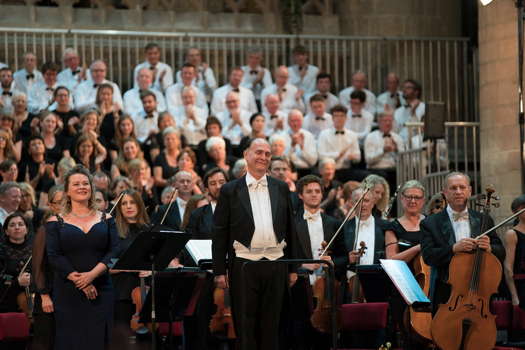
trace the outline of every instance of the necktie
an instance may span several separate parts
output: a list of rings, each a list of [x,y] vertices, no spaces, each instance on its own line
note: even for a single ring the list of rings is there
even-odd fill
[[[258,73],[258,71],[256,70],[250,70],[250,74],[253,75],[259,74]]]
[[[10,91],[4,91],[3,90],[2,95],[11,96],[12,96],[12,92]]]
[[[303,219],[307,221],[312,220],[310,221],[314,221],[320,218],[320,211],[318,211],[315,213],[311,213],[307,211],[305,211],[303,215]]]
[[[469,212],[465,211],[460,213],[453,212],[453,221],[468,221],[469,217],[468,213]]]
[[[36,78],[34,77],[36,76],[32,73],[28,74],[26,76],[27,81],[28,80]]]
[[[271,120],[279,118],[278,117],[278,115],[271,115],[270,118]]]
[[[363,116],[360,114],[352,114],[352,118],[360,118]]]
[[[240,92],[240,89],[239,88],[235,88],[231,90],[238,93]]]
[[[321,116],[316,116],[315,120],[318,121],[325,121],[325,118]]]
[[[343,130],[336,130],[335,133],[335,135],[344,135],[345,133],[345,131]]]

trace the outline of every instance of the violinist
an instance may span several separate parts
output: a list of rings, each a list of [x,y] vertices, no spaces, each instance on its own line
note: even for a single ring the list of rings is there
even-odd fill
[[[521,213],[518,217],[518,223],[506,232],[504,237],[506,254],[504,264],[504,268],[505,280],[511,296],[512,304],[516,306],[520,306],[523,310],[525,307],[525,213]],[[511,209],[513,213],[518,211],[525,207],[525,194],[515,198],[511,204]]]
[[[339,221],[321,212],[321,204],[323,197],[322,179],[313,175],[306,175],[297,182],[297,190],[299,197],[303,202],[304,210],[300,210],[295,217],[295,223],[299,242],[298,251],[299,257],[304,259],[324,260],[331,261],[330,255],[320,256],[322,249],[322,242],[329,242],[339,227]],[[291,330],[288,338],[293,343],[288,345],[290,349],[304,350],[309,349],[328,349],[330,342],[329,337],[320,333],[312,326],[310,319],[312,312],[312,301],[308,300],[310,293],[310,285],[314,283],[323,266],[319,264],[303,264],[302,268],[312,273],[306,276],[302,275],[298,278],[297,282],[291,289],[290,306]],[[341,239],[336,239],[330,247],[330,251],[344,251],[344,245]]]
[[[472,252],[478,247],[494,254],[498,259],[503,260],[505,252],[500,240],[495,232],[478,239],[474,239],[481,233],[482,214],[476,211],[467,208],[467,202],[471,194],[470,178],[465,173],[453,172],[446,176],[443,191],[447,204],[446,209],[436,214],[431,215],[422,221],[420,225],[422,235],[421,250],[424,261],[433,268],[437,270],[437,278],[432,295],[433,313],[437,312],[440,303],[446,303],[449,298],[451,289],[447,283],[448,279],[448,268],[453,255],[460,252]],[[493,226],[492,218],[486,218],[489,222],[488,228]]]

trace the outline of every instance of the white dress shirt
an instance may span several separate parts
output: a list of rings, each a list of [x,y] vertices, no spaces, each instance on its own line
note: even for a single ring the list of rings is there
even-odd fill
[[[171,113],[179,107],[183,106],[182,97],[182,91],[185,86],[181,83],[177,83],[167,88],[165,93],[167,109]],[[196,106],[205,110],[208,114],[208,106],[207,101],[205,96],[199,89],[194,86],[192,86],[196,96],[195,101]]]
[[[364,109],[361,110],[360,114],[354,114],[350,108],[347,114],[347,119],[345,125],[345,127],[357,134],[360,144],[363,144],[366,137],[370,132],[374,121],[374,117],[371,113]],[[360,115],[360,117],[357,116]]]
[[[222,135],[230,140],[232,145],[239,145],[241,140],[245,136],[249,136],[252,130],[249,122],[251,115],[250,113],[246,111],[241,109],[240,114],[240,118],[242,122],[242,127],[237,124],[233,125],[233,120],[229,111],[227,110],[220,113],[216,115],[220,121],[222,125]]]
[[[317,116],[312,113],[309,113],[304,117],[303,128],[307,130],[313,134],[316,140],[321,132],[322,131],[331,128],[333,125],[332,116],[326,112],[321,118]]]
[[[323,223],[320,209],[313,213],[309,212],[305,207],[303,215],[303,218],[307,223],[309,238],[310,238],[312,257],[315,261],[320,259],[320,253],[321,245],[324,240],[324,234]],[[314,284],[317,278],[316,273],[309,275],[310,284]],[[319,269],[322,270],[322,268]]]
[[[254,224],[254,233],[249,247],[246,247],[236,240],[233,245],[236,256],[242,258],[250,260],[258,260],[265,258],[272,260],[276,260],[284,255],[283,249],[287,246],[284,240],[278,244],[273,226],[272,210],[268,186],[267,176],[263,176],[261,179],[257,180],[248,172],[246,175],[246,185],[247,183]]]
[[[153,112],[152,117],[146,118],[146,112],[142,111],[133,117],[134,122],[135,126],[135,133],[138,141],[142,143],[148,138],[152,131],[158,132],[158,111]]]
[[[47,86],[44,81],[39,81],[33,85],[29,91],[28,96],[28,111],[33,114],[37,114],[42,111],[48,108],[52,104],[54,92],[58,85],[56,82],[53,86]]]
[[[32,86],[38,82],[44,80],[41,72],[35,69],[32,74],[34,74],[34,77],[28,78],[28,73],[25,68],[16,71],[13,75],[14,80],[16,83],[16,87],[18,90],[28,94]]]
[[[125,92],[123,98],[124,110],[126,114],[133,116],[138,114],[143,111],[144,111],[142,101],[140,97],[140,88],[134,88]],[[157,111],[161,112],[166,111],[166,102],[164,96],[161,92],[153,88],[148,90],[155,94],[157,103]]]
[[[325,94],[320,93],[318,90],[316,90],[312,92],[304,95],[304,102],[306,106],[308,114],[309,113],[311,112],[310,99],[313,95],[319,94],[326,98],[325,99],[326,111],[330,111],[333,107],[339,104],[340,104],[339,98],[330,92],[329,92]]]
[[[78,66],[74,73],[70,68],[63,69],[57,76],[57,80],[58,86],[63,86],[67,87],[70,91],[74,91],[77,86],[82,82],[86,80],[91,80],[91,74],[89,69],[86,69],[86,79],[84,80],[81,79],[81,75],[82,67]]]
[[[0,100],[4,106],[0,108],[0,113],[7,114],[11,114],[13,111],[13,107],[11,102],[13,96],[16,92],[20,92],[16,88],[16,82],[13,80],[9,89],[4,92],[3,88],[0,87]]]
[[[357,136],[355,133],[345,128],[345,129],[338,131],[332,127],[321,132],[318,139],[318,150],[319,158],[330,158],[336,160],[336,169],[346,169],[350,168],[352,162],[360,163],[361,153]],[[342,151],[345,151],[344,156],[338,159],[338,158]],[[352,161],[348,158],[351,156],[356,159]]]
[[[455,221],[454,218],[454,214],[460,214],[454,211],[448,204],[446,210],[452,224],[455,236],[455,241],[458,242],[462,239],[467,238],[471,238],[471,230],[468,212],[467,208],[461,213],[464,217],[459,220]]]
[[[359,227],[358,236],[356,241],[357,245],[356,249],[360,249],[360,242],[365,242],[366,248],[363,255],[361,256],[359,264],[362,265],[370,265],[374,263],[375,245],[375,220],[372,214],[368,219],[360,221],[357,217],[355,222],[356,228]]]
[[[301,77],[299,67],[298,65],[293,65],[288,67],[289,77],[288,82],[293,85],[307,93],[313,92],[316,88],[316,79],[319,72],[319,68],[313,65],[309,64],[304,67],[307,69],[304,77]]]
[[[304,140],[304,145],[303,149],[299,144],[292,146],[292,130],[289,130],[289,132],[283,134],[286,140],[286,148],[285,152],[289,158],[296,168],[301,169],[306,169],[312,167],[316,164],[318,159],[317,144],[314,136],[310,132],[305,129],[300,129],[297,133],[303,134]]]
[[[276,133],[280,133],[285,132],[290,128],[287,121],[287,114],[280,110],[276,110],[278,111],[273,115],[268,112],[263,112],[265,119],[266,131],[266,135],[271,136]],[[278,121],[282,120],[283,129],[276,129]]]
[[[173,70],[167,63],[159,62],[154,66],[155,74],[153,81],[152,88],[156,89],[160,91],[165,91],[169,86],[173,85]],[[147,60],[134,68],[133,80],[134,82],[133,87],[138,89],[138,82],[137,80],[138,76],[138,72],[143,68],[148,68],[153,71],[151,68],[152,66]],[[160,78],[162,74],[164,74],[161,83]]]
[[[366,89],[363,89],[366,95],[366,99],[364,108],[368,111],[374,116],[376,112],[376,98],[374,94],[370,91]],[[339,93],[339,99],[341,103],[349,109],[351,108],[350,103],[350,97],[351,93],[355,90],[353,86],[349,86],[351,87],[346,88]]]
[[[413,114],[411,106],[404,105],[395,110],[394,115],[394,130],[402,137],[404,141],[408,144],[409,133],[405,123],[410,122],[421,122],[425,114],[425,103],[419,102]],[[416,148],[420,146],[421,140],[418,140],[423,136],[418,134],[417,133],[417,128],[412,134],[412,145]]]
[[[91,80],[86,80],[78,85],[73,94],[74,105],[76,110],[82,112],[88,109],[96,107],[95,103],[98,86],[101,84],[96,84]],[[117,104],[123,110],[123,104],[121,92],[118,86],[113,82],[107,80],[103,80],[102,84],[108,84],[112,85],[113,89],[113,102]]]
[[[209,67],[205,69],[200,65],[197,69],[197,77],[193,80],[192,84],[196,86],[206,97],[208,101],[213,94],[218,85],[215,77],[213,69]],[[176,74],[176,79],[177,83],[182,82],[180,69]]]
[[[284,86],[282,92],[279,94],[277,85],[275,83],[270,86],[264,89],[261,94],[261,101],[265,101],[267,95],[271,94],[275,94],[280,96],[281,101],[280,108],[284,113],[288,114],[291,110],[295,108],[301,110],[304,114],[305,108],[304,103],[302,99],[296,100],[295,95],[296,97],[297,89],[293,84],[288,83]],[[266,112],[267,110],[263,102],[263,111]]]
[[[397,153],[405,150],[404,142],[400,136],[394,132],[390,132],[390,136],[397,145],[397,152],[384,152],[384,136],[383,132],[379,130],[375,130],[366,137],[364,145],[365,158],[368,169],[391,169],[396,167],[397,157]]]
[[[184,200],[179,197],[177,197],[176,200],[180,216],[181,221],[181,223],[184,217],[185,209],[186,209],[187,201]]]
[[[214,115],[218,115],[218,114],[227,110],[226,103],[225,103],[227,94],[233,90],[234,90],[230,84],[226,84],[217,89],[213,94],[211,105],[211,113]],[[250,115],[258,111],[253,92],[249,89],[240,85],[238,93],[240,100],[240,107],[241,109],[250,113]]]
[[[207,138],[205,131],[205,126],[206,120],[208,115],[206,111],[196,106],[192,106],[188,107],[193,109],[195,120],[187,118],[186,108],[185,106],[181,106],[174,110],[172,114],[175,118],[176,124],[181,131],[181,132],[185,137],[188,144],[192,146],[197,146],[199,142]]]
[[[376,100],[376,113],[383,113],[385,105],[389,105],[394,111],[400,106],[406,104],[405,100],[401,91],[397,91],[393,95],[389,90],[379,95]]]
[[[2,62],[0,62],[0,69],[8,67],[8,65]]]
[[[248,65],[240,67],[244,71],[243,78],[240,85],[252,91],[256,99],[260,101],[262,90],[272,85],[272,79],[269,69],[259,66],[255,69],[251,69]],[[254,86],[253,84],[257,77],[260,70],[264,71],[263,78],[258,84]]]

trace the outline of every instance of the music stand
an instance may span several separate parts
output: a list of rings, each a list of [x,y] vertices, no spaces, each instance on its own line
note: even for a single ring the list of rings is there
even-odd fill
[[[185,246],[191,235],[181,231],[176,231],[168,227],[159,225],[153,227],[147,231],[141,232],[133,241],[112,268],[116,270],[149,270],[152,274],[151,282],[152,298],[151,317],[153,329],[156,329],[155,284],[155,271],[162,270],[166,268],[170,262]],[[152,348],[156,350],[156,337],[152,336]]]
[[[389,281],[380,264],[374,264],[372,265],[359,265],[355,266],[355,271],[357,274],[362,287],[365,298],[367,302],[384,302],[388,301],[389,294]]]

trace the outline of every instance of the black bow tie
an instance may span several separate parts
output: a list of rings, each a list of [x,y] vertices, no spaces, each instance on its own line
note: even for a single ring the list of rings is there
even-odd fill
[[[384,133],[383,136],[383,138],[390,137],[391,137],[391,134],[389,133]]]
[[[299,71],[302,71],[303,69],[307,69],[307,66],[298,66]]]
[[[233,88],[232,91],[239,93],[240,91],[240,89],[238,88]]]
[[[35,77],[35,76],[32,72],[31,74],[27,74],[26,77],[27,80],[34,79]]]
[[[46,91],[50,91],[53,92],[54,90],[54,88],[52,87],[46,87]]]
[[[335,135],[344,135],[345,133],[345,131],[343,130],[339,130],[341,131],[336,130],[335,133]]]
[[[153,71],[154,70],[157,68],[154,66],[150,66],[149,69]]]
[[[325,121],[325,118],[321,116],[316,116],[315,120],[317,121],[322,120],[320,121]]]
[[[408,104],[405,104],[404,107],[405,108],[409,108],[412,107]]]
[[[325,100],[329,97],[327,96],[329,95],[326,94],[322,95]]]
[[[271,120],[279,118],[278,117],[278,115],[271,115],[270,118]]]
[[[80,73],[80,69],[76,69],[78,70],[72,71],[72,74],[73,76],[79,73]]]
[[[154,114],[152,113],[148,113],[145,115],[145,119],[154,118]]]
[[[287,91],[286,88],[283,88],[279,91],[282,92],[286,92]]]
[[[352,117],[355,118],[362,118],[362,115],[360,114],[352,114]]]
[[[396,93],[392,93],[390,96],[391,99],[392,97],[392,99],[397,97],[397,94]]]
[[[3,90],[2,95],[11,96],[12,96],[12,92],[10,91],[4,91]]]
[[[256,70],[250,70],[250,74],[253,75],[259,74],[258,73],[258,71]]]
[[[99,84],[93,84],[93,88],[98,88]]]

